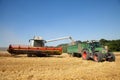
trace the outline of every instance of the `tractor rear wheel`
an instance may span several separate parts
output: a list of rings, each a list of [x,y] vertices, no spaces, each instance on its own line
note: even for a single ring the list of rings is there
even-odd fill
[[[85,60],[89,60],[90,59],[90,55],[88,51],[86,50],[85,49],[82,53],[82,59]]]
[[[108,53],[108,56],[107,61],[111,62],[114,61],[115,61],[115,55],[112,53]],[[109,59],[109,57],[110,57],[110,58]]]
[[[102,53],[95,53],[93,56],[94,61],[99,62],[101,62],[103,57],[102,58]]]

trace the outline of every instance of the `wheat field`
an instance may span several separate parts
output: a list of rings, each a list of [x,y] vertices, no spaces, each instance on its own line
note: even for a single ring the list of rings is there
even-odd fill
[[[45,57],[26,57],[26,55],[16,56],[15,57],[11,56],[4,57],[0,57],[0,80],[120,80],[120,57],[118,54],[116,57],[116,61],[114,62],[108,62],[106,61],[98,63],[91,60],[87,61],[86,60],[82,60],[82,58],[70,57],[66,54],[63,54],[59,56]]]

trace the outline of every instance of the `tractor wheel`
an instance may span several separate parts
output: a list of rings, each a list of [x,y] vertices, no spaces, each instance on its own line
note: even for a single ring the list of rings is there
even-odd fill
[[[89,60],[90,59],[90,55],[88,51],[86,51],[86,50],[82,52],[82,59],[85,60]]]
[[[102,58],[102,53],[95,53],[93,56],[94,61],[99,62],[101,62],[103,57]]]
[[[115,55],[112,53],[108,53],[108,56],[107,61],[111,62],[114,61],[115,61]],[[110,55],[110,59],[109,57]]]

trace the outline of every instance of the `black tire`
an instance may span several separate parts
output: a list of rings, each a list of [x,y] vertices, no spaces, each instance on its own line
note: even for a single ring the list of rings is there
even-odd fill
[[[27,57],[32,57],[32,54],[29,54],[28,52]]]
[[[78,57],[81,57],[81,55],[82,54],[78,53]]]
[[[108,53],[108,57],[110,56],[111,58],[107,58],[107,62],[108,61],[110,62],[115,61],[115,55],[112,53]]]
[[[94,54],[93,57],[94,61],[98,62],[102,62],[103,56],[101,55],[103,54],[98,52]]]
[[[76,57],[79,57],[79,53],[74,53],[75,58]]]
[[[89,60],[90,58],[90,54],[87,50],[83,50],[82,55],[82,59],[85,60]]]

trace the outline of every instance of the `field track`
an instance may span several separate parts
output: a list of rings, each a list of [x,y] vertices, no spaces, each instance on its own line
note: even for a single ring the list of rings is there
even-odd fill
[[[0,80],[120,80],[120,56],[118,52],[116,56],[116,61],[114,62],[108,62],[106,61],[98,63],[91,60],[87,61],[80,58],[70,57],[66,54],[63,54],[59,56],[45,57],[26,57],[26,55],[14,56],[16,57],[10,56],[8,53],[6,57],[4,52],[4,57],[0,55]]]

